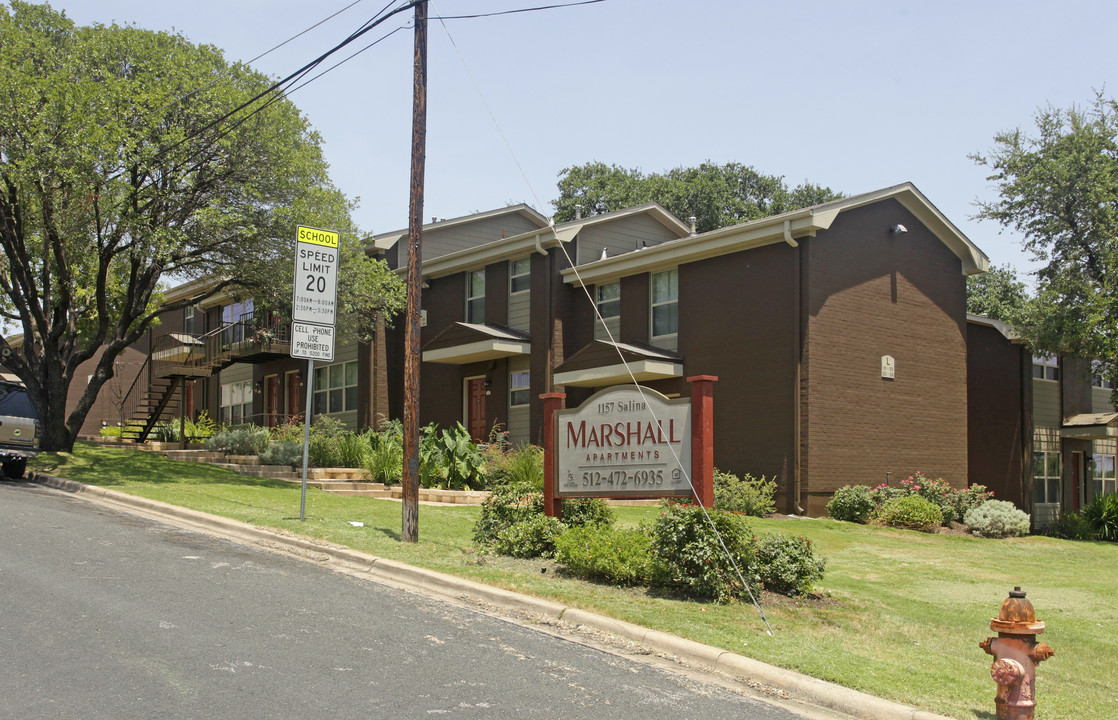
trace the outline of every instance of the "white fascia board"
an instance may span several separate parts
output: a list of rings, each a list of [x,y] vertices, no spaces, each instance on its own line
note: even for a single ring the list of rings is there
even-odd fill
[[[530,343],[511,340],[491,339],[461,345],[422,352],[422,361],[449,364],[463,364],[511,356],[528,355],[532,349]]]
[[[577,285],[579,276],[587,285],[614,282],[626,275],[671,269],[683,264],[784,241],[784,222],[789,222],[792,236],[801,237],[829,228],[839,211],[837,208],[818,212],[805,211],[791,216],[787,214],[709,232],[675,241],[670,241],[614,257],[577,266],[563,271],[564,282]]]
[[[512,259],[536,250],[537,245],[546,248],[554,247],[559,243],[566,243],[573,239],[581,229],[582,224],[560,228],[544,228],[441,256],[423,263],[423,277],[432,279],[464,271],[477,269],[496,262]]]
[[[682,364],[652,360],[639,360],[631,363],[627,366],[623,363],[608,366],[575,370],[553,374],[553,385],[583,387],[597,387],[629,382],[634,378],[638,381],[648,381],[682,376]]]

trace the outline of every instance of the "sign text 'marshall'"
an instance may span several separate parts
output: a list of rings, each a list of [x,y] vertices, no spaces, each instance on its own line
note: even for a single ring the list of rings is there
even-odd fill
[[[652,421],[622,422],[593,424],[583,420],[567,423],[566,428],[566,448],[576,448],[629,447],[659,444],[678,443],[683,439],[677,434],[676,419],[669,419],[664,423],[656,423]]]

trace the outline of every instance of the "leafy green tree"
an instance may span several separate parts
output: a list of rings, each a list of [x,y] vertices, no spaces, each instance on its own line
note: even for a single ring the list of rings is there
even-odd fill
[[[193,45],[180,35],[117,25],[80,27],[48,6],[10,0],[0,13],[0,325],[23,330],[19,343],[0,338],[0,360],[25,383],[43,425],[42,447],[69,450],[99,391],[113,375],[115,358],[151,328],[159,311],[178,308],[160,303],[165,284],[209,277],[207,294],[222,292],[277,298],[289,297],[295,226],[297,222],[340,230],[344,237],[342,281],[372,295],[364,305],[351,300],[345,309],[390,312],[400,301],[387,271],[361,254],[345,197],[329,182],[318,136],[292,104],[280,98],[260,112],[223,116],[271,86],[271,80],[240,64],[229,64],[214,47]],[[93,358],[96,366],[73,409],[67,410],[67,396],[80,364]]]
[[[1043,265],[1037,272],[1037,295],[1025,335],[1036,350],[1096,359],[1106,363],[1113,378],[1118,372],[1118,104],[1099,93],[1088,107],[1043,108],[1035,114],[1036,134],[1032,137],[1019,129],[998,133],[991,153],[971,156],[979,165],[989,168],[998,193],[997,200],[979,203],[979,217],[995,220],[1022,235],[1024,244]]]
[[[843,196],[827,188],[806,182],[789,190],[782,177],[765,175],[741,163],[713,164],[708,161],[697,167],[678,167],[663,173],[644,174],[640,169],[627,169],[598,162],[566,168],[560,172],[559,197],[554,203],[557,221],[566,221],[575,218],[575,205],[580,204],[584,215],[600,214],[649,202],[657,202],[682,220],[695,216],[697,232],[703,232],[836,199]]]
[[[967,312],[999,320],[1007,323],[1019,331],[1028,321],[1031,301],[1024,283],[1019,280],[1015,269],[1010,265],[1004,266],[992,266],[988,272],[967,276]]]

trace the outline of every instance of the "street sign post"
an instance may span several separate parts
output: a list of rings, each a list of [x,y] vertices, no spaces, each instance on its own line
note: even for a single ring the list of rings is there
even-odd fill
[[[305,520],[306,491],[310,425],[312,412],[314,360],[318,359],[330,362],[334,356],[334,333],[336,320],[338,267],[339,263],[339,232],[298,225],[295,249],[295,266],[292,308],[291,357],[305,359],[308,363],[306,375],[306,406],[304,416],[304,435],[303,464],[300,509],[300,521]]]

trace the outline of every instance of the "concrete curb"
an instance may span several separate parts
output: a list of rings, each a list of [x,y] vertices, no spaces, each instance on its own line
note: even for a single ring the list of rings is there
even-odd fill
[[[755,682],[783,691],[791,699],[863,720],[953,720],[948,717],[919,710],[683,638],[575,608],[386,559],[327,542],[249,524],[104,488],[30,471],[30,481],[123,509],[176,519],[179,524],[271,549],[294,551],[305,558],[390,585],[452,599],[474,598],[499,608],[531,614],[619,636],[688,665],[734,679]]]

